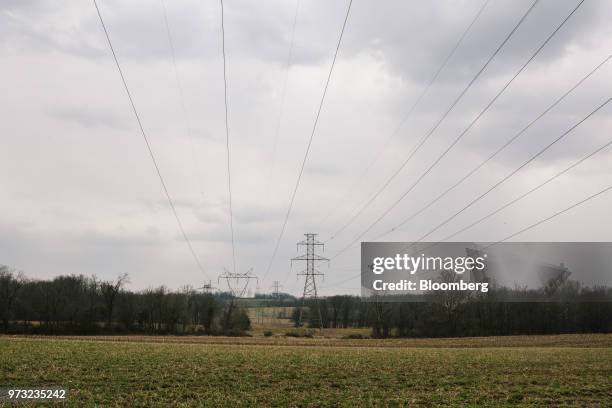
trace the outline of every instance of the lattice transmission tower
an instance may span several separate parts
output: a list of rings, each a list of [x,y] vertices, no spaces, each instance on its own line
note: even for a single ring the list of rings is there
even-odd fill
[[[279,289],[283,287],[284,286],[280,284],[280,281],[276,280],[275,280],[272,287],[273,289],[273,296],[275,299],[279,299],[280,297],[280,293]]]
[[[247,291],[250,280],[256,280],[258,285],[258,277],[252,274],[253,268],[250,268],[247,272],[243,273],[235,273],[231,272],[224,268],[224,273],[218,276],[218,284],[221,280],[225,280],[229,291],[233,298],[242,298]]]
[[[225,280],[231,296],[224,319],[224,330],[229,330],[233,312],[237,306],[236,304],[237,300],[244,297],[244,295],[247,291],[248,286],[251,280],[256,280],[258,285],[258,278],[252,274],[253,267],[244,273],[239,273],[231,272],[224,268],[224,273],[218,276],[218,284],[221,280]]]
[[[305,276],[305,280],[302,299],[302,306],[299,311],[298,322],[298,326],[302,326],[302,312],[307,298],[315,299],[315,302],[317,311],[315,316],[318,316],[319,328],[322,328],[322,321],[321,312],[318,299],[316,280],[316,276],[324,276],[324,274],[316,269],[316,262],[323,261],[329,262],[329,259],[316,254],[316,247],[319,246],[323,248],[324,244],[316,239],[317,234],[311,233],[305,233],[306,239],[297,243],[298,251],[300,246],[306,246],[306,253],[298,256],[291,259],[291,262],[296,261],[306,261],[306,269],[298,273],[298,276],[302,275]],[[311,320],[317,320],[311,316]]]
[[[210,280],[209,281],[204,283],[202,287],[198,288],[198,289],[202,290],[202,293],[205,294],[212,294],[217,288],[213,286]]]
[[[275,280],[272,285],[273,291],[272,295],[273,297],[273,308],[272,306],[273,313],[273,317],[277,323],[280,323],[280,314],[278,310],[279,305],[281,308],[282,306],[280,299],[280,288],[284,287],[282,286],[278,280]]]

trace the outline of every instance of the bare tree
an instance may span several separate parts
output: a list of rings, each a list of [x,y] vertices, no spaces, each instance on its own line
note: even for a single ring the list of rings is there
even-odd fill
[[[8,333],[8,328],[12,311],[19,291],[25,282],[25,278],[22,272],[17,272],[3,265],[0,268],[0,314],[3,323],[4,331]]]
[[[112,319],[113,313],[116,303],[117,296],[121,290],[124,285],[129,282],[129,278],[127,272],[118,276],[118,278],[114,281],[104,281],[100,283],[100,289],[102,296],[103,301],[105,306],[107,319],[107,328],[112,328]]]
[[[385,292],[381,293],[377,291],[372,295],[373,300],[370,301],[374,312],[373,329],[373,337],[390,337],[392,323],[391,321],[393,309],[390,303],[386,302],[384,298],[386,294]]]
[[[456,334],[457,324],[457,317],[456,312],[459,306],[467,301],[470,297],[470,293],[466,291],[452,290],[437,292],[434,296],[434,298],[440,305],[446,316],[448,328],[452,334]],[[443,283],[456,283],[461,280],[461,276],[450,270],[441,271],[437,281]]]

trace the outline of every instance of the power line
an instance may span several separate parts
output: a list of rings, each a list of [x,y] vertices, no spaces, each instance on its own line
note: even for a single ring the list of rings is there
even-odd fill
[[[611,59],[612,55],[610,55],[583,77],[567,91],[557,99],[541,113],[518,132],[505,143],[483,161],[475,167],[458,181],[452,185],[427,204],[406,218],[400,223],[394,227],[376,237],[374,241],[378,240],[383,237],[397,230],[429,208],[469,178],[516,140],[521,136],[538,121],[555,107]]]
[[[403,126],[408,120],[425,95],[426,95],[457,50],[480,16],[490,1],[491,0],[485,0],[474,17],[466,28],[436,71],[425,87],[411,106],[405,115],[395,128],[395,129],[387,139],[372,161],[366,166],[364,170],[349,189],[343,194],[343,198],[349,196],[364,180],[371,169],[378,161],[389,146],[391,142],[397,135]],[[332,210],[322,219],[321,224],[325,222],[339,207],[335,205]],[[357,207],[353,207],[350,212],[351,214]]]
[[[324,286],[322,289],[326,289],[331,287],[335,287],[342,284],[350,281],[361,276],[361,272],[358,274],[345,279],[329,285]],[[355,268],[358,269],[360,268]]]
[[[280,105],[276,125],[274,137],[271,162],[268,180],[268,185],[267,189],[269,194],[270,187],[272,183],[272,177],[274,170],[279,136],[284,109],[289,72],[293,57],[294,40],[300,4],[300,0],[296,0],[295,10],[293,20],[291,36],[289,49],[286,63],[284,79],[282,87]]]
[[[227,83],[226,64],[225,41],[224,18],[224,7],[223,0],[220,0],[221,8],[221,19],[222,41],[223,67],[224,91],[225,120],[226,140],[227,163],[228,185],[229,205],[230,221],[233,268],[233,273],[236,273],[236,263],[235,244],[233,220],[232,195],[231,180],[230,144],[229,139],[228,110]]]
[[[506,241],[531,229],[536,227],[550,220],[571,210],[601,195],[612,189],[612,185],[598,192],[589,196],[584,199],[577,202],[566,208],[555,213],[550,216],[545,218],[522,229],[514,233],[509,235],[501,240],[487,247]]]
[[[454,141],[416,180],[405,192],[372,223],[362,232],[356,236],[353,240],[333,257],[334,258],[347,250],[355,243],[367,233],[395,208],[437,164],[467,132],[480,118],[509,86],[539,52],[551,37],[549,37],[545,42],[507,83],[474,119],[470,124]],[[516,31],[531,11],[538,1],[536,0],[523,16],[490,57],[477,74],[451,106],[452,108],[460,98],[469,88]],[[393,178],[389,179],[377,193],[368,204],[374,201],[375,198],[389,185],[392,180],[402,169],[433,132],[431,130],[417,147],[408,157],[400,169],[395,173]],[[435,130],[441,122],[440,120],[432,130]],[[443,118],[451,111],[449,109],[442,118]],[[346,224],[343,228],[345,228],[350,224]]]
[[[421,241],[455,218],[509,179],[530,163],[532,162],[550,148],[574,130],[580,125],[596,113],[610,102],[612,98],[608,98],[601,104],[578,122],[571,127],[524,162],[518,167],[503,178],[483,193],[441,223],[418,239],[415,243]]]
[[[200,180],[198,175],[199,171],[198,161],[196,159],[195,153],[196,149],[193,140],[192,128],[185,101],[184,92],[176,60],[176,51],[168,17],[167,8],[165,0],[160,0],[162,7],[165,28],[171,55],[171,59],[176,83],[178,91],[179,101],[185,122],[188,135],[188,139],[191,146],[191,156],[193,168],[194,168],[196,188],[200,189],[200,194],[204,194],[203,184],[200,186]]]
[[[92,0],[94,5],[114,60],[130,103],[133,112],[144,140],[147,149],[167,199],[182,235],[200,271],[206,275],[206,273],[185,231],[167,187],[159,167],[146,133],[143,126],[130,91],[113,46],[107,28],[105,24],[96,0]]]
[[[400,166],[385,182],[371,198],[361,207],[359,211],[355,214],[339,229],[333,234],[330,240],[332,240],[349,226],[367,209],[401,172],[420,149],[429,138],[437,129],[476,81],[485,70],[491,62],[521,25],[540,0],[535,0],[514,27],[467,85],[456,98],[432,128],[426,133]],[[366,231],[355,239],[349,246],[351,245],[368,231]],[[342,252],[347,249],[343,249]]]
[[[332,61],[325,85],[324,89],[315,119],[310,137],[308,142],[307,147],[300,169],[293,192],[292,193],[288,209],[283,222],[280,233],[277,239],[274,250],[263,278],[264,280],[271,268],[286,228],[287,223],[294,204],[295,199],[300,183],[305,166],[310,150],[315,133],[317,125],[331,78],[339,50],[345,29],[349,16],[353,0],[349,0],[347,9]]]
[[[495,242],[487,246],[486,248],[508,240],[527,231],[536,227],[585,203],[611,190],[612,190],[612,186],[608,186],[602,190],[587,197],[553,214],[530,225],[522,229],[507,236],[501,240]],[[348,278],[326,286],[321,289],[326,289],[331,287],[335,287],[342,284],[357,278],[361,276],[361,271],[360,274],[352,276]],[[443,240],[449,239],[448,237]]]
[[[422,249],[426,249],[448,240],[466,231],[479,224],[525,198],[571,170],[605,149],[612,145],[612,140],[609,140],[608,142],[574,162],[562,170],[535,186],[491,212],[453,233],[438,241],[427,246]],[[405,249],[409,248],[421,241],[419,240],[405,247]]]
[[[471,223],[467,226],[441,240],[442,241],[446,241],[486,220],[528,196],[571,170],[598,153],[612,145],[612,139],[605,144],[570,165],[531,189],[493,211]]]
[[[425,249],[436,245],[441,242],[447,241],[495,215],[507,208],[520,201],[571,170],[612,145],[612,139],[606,143],[565,168],[529,190],[491,212],[450,235],[447,236],[439,241],[428,246]],[[500,243],[547,221],[603,193],[611,188],[610,187],[593,195],[584,200],[569,207],[553,215],[509,236],[502,240],[495,242]],[[347,282],[360,276],[359,274],[324,287],[323,289],[337,286]],[[360,269],[357,266],[349,269]],[[413,246],[416,242],[407,247]]]

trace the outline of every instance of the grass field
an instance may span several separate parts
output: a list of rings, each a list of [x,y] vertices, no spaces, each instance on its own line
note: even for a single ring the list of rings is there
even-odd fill
[[[369,340],[268,338],[148,337],[64,338],[0,337],[0,386],[63,386],[71,388],[69,406],[95,405],[110,406],[408,406],[516,406],[612,406],[612,335],[569,336],[552,336],[463,339]]]

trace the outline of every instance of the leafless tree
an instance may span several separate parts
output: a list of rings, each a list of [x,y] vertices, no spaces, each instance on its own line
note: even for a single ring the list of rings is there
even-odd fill
[[[15,302],[19,291],[25,282],[25,278],[22,272],[18,272],[3,265],[0,268],[0,315],[2,319],[4,330],[6,333],[8,331],[9,323]]]
[[[115,281],[104,281],[100,283],[100,289],[105,307],[107,316],[107,328],[112,329],[112,319],[117,297],[123,286],[129,282],[129,278],[127,273],[123,274],[119,275]]]

